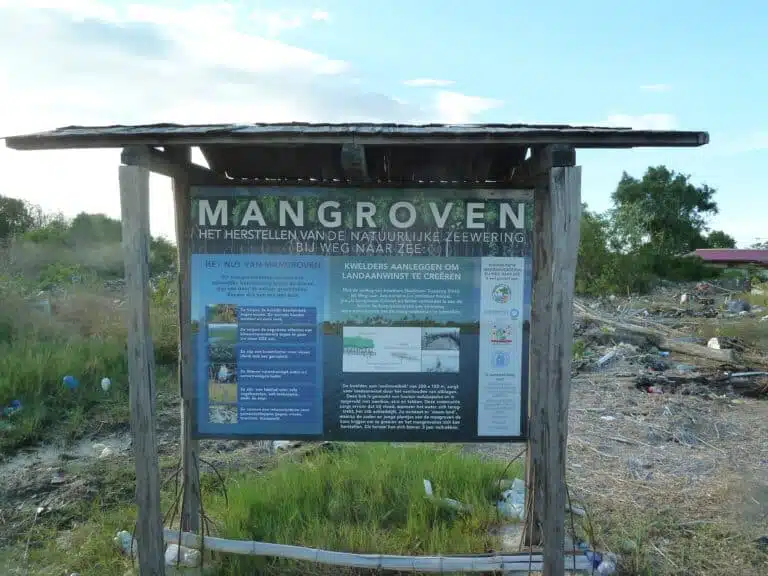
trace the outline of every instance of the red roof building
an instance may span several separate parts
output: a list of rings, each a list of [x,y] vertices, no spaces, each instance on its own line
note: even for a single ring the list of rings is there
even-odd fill
[[[768,267],[768,250],[762,249],[699,249],[694,251],[693,255],[698,256],[706,262],[714,264],[733,265],[753,264]]]

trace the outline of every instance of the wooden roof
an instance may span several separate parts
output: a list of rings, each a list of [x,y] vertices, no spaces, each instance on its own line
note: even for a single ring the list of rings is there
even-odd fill
[[[758,249],[696,249],[694,254],[707,262],[713,263],[736,264],[755,264],[768,265],[768,250]]]
[[[362,144],[382,145],[433,144],[510,144],[530,146],[552,144],[563,144],[585,148],[664,147],[681,147],[700,146],[709,143],[708,133],[699,131],[658,131],[586,126],[509,124],[463,125],[428,124],[418,125],[357,123],[353,124],[312,124],[308,123],[262,124],[180,125],[176,124],[122,125],[93,127],[71,126],[44,132],[5,137],[6,145],[12,149],[25,150],[122,147],[132,145],[162,146],[167,145],[261,144],[339,144],[352,141]]]
[[[353,124],[327,124],[290,123],[286,124],[234,124],[200,125],[157,124],[128,126],[122,125],[93,127],[73,126],[37,133],[6,137],[6,145],[11,149],[26,150],[185,146],[199,146],[212,172],[233,179],[305,179],[332,180],[345,178],[341,146],[363,145],[367,173],[376,181],[504,181],[524,161],[529,148],[550,145],[560,145],[575,148],[692,147],[708,144],[708,133],[693,131],[655,131],[587,126],[513,124],[449,125],[438,124],[416,125],[359,123]]]

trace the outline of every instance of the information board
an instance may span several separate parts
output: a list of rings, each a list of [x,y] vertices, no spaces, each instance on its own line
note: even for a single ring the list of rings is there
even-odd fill
[[[191,308],[196,389],[195,434],[198,438],[320,439],[353,441],[486,442],[525,439],[532,262],[533,191],[351,188],[303,187],[192,187]]]

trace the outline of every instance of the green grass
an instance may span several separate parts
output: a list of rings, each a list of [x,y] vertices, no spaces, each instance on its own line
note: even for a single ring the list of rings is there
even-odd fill
[[[213,474],[202,477],[206,513],[220,526],[215,535],[233,539],[266,541],[354,552],[374,552],[412,555],[482,553],[499,546],[490,532],[499,521],[493,504],[498,495],[496,485],[505,465],[461,454],[455,449],[370,445],[333,447],[302,459],[286,457],[273,469],[259,476],[234,475],[226,480],[228,505]],[[64,533],[43,522],[32,529],[29,562],[30,574],[57,575],[78,571],[82,576],[92,574],[122,576],[131,563],[114,549],[111,539],[117,530],[132,530],[136,511],[123,503],[125,495],[108,502],[103,492],[80,513],[85,520]],[[219,576],[250,574],[340,574],[340,569],[264,558],[252,558],[224,555],[215,559]],[[425,478],[432,481],[436,497],[450,497],[473,507],[472,513],[460,514],[426,499],[423,484]],[[21,570],[27,566],[23,560],[24,541],[0,553],[0,564]],[[133,474],[109,470],[111,492],[123,493],[118,486],[131,489]],[[520,466],[507,470],[507,477],[522,474]],[[166,509],[171,503],[167,491],[163,498]]]
[[[619,574],[626,576],[729,575],[752,576],[762,576],[768,563],[768,553],[754,542],[756,535],[738,520],[731,516],[691,521],[672,505],[663,508],[640,510],[619,505],[611,505],[603,500],[591,511],[599,513],[593,518],[591,541],[596,542],[599,549],[615,551],[620,556]]]
[[[102,424],[128,423],[128,387],[125,325],[111,298],[82,288],[59,302],[55,315],[47,316],[37,311],[18,295],[0,290],[0,409],[5,407],[15,400],[21,401],[22,409],[8,416],[0,416],[0,455],[8,455],[20,447],[53,437],[75,438]],[[155,357],[158,364],[157,377],[159,390],[166,387],[172,376],[172,367],[177,357],[176,321],[173,307],[154,305],[152,312]],[[62,383],[65,375],[73,375],[81,383],[77,389],[71,391]],[[103,377],[111,378],[112,386],[106,394],[100,384]]]

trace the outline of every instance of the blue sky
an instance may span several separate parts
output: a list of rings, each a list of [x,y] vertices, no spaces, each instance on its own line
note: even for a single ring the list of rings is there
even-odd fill
[[[698,149],[646,149],[578,152],[578,162],[584,167],[582,197],[592,208],[604,210],[623,170],[639,177],[649,165],[664,164],[716,189],[721,212],[712,225],[734,235],[743,246],[768,235],[768,201],[761,169],[768,153],[768,79],[762,70],[768,59],[768,4],[747,0],[737,3],[679,1],[609,2],[600,0],[532,2],[492,0],[390,0],[386,3],[347,0],[213,3],[209,2],[164,2],[140,3],[76,0],[59,9],[53,0],[0,0],[0,99],[8,103],[0,118],[1,136],[69,124],[137,123],[151,121],[217,122],[226,121],[332,120],[568,123],[707,130],[712,144]],[[20,195],[49,209],[72,215],[81,209],[119,215],[115,152],[20,153],[0,149],[0,194]],[[153,179],[153,231],[171,236],[173,226],[167,180]],[[32,171],[40,176],[31,184],[27,175]]]

